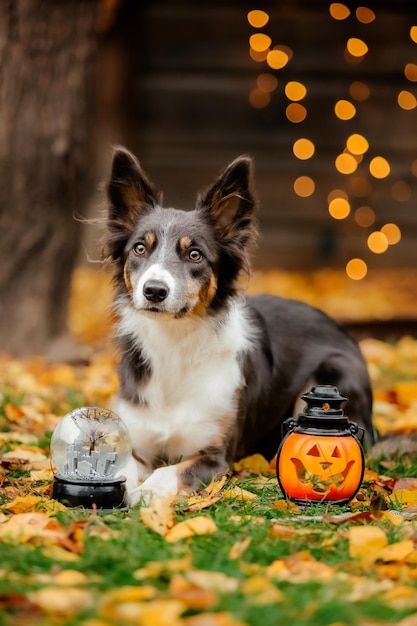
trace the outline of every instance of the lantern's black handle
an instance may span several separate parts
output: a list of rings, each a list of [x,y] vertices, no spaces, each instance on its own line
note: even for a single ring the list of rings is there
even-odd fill
[[[352,434],[353,435],[358,439],[360,443],[363,443],[365,431],[362,427],[358,426],[355,422],[350,422],[349,427],[350,430]]]
[[[297,421],[293,418],[292,417],[285,420],[282,424],[282,438],[289,432],[293,430],[297,424]]]

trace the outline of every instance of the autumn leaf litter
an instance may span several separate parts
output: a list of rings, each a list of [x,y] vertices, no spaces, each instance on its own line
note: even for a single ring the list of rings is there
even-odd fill
[[[270,626],[280,623],[323,625],[361,624],[372,626],[389,623],[417,626],[417,453],[389,458],[369,458],[362,487],[348,509],[318,505],[304,511],[283,499],[277,485],[274,464],[256,454],[235,465],[233,475],[220,477],[190,497],[153,498],[147,506],[103,512],[70,509],[50,498],[52,475],[49,445],[52,430],[64,414],[80,405],[109,406],[117,387],[114,355],[106,342],[91,349],[87,361],[72,365],[47,363],[41,359],[19,360],[0,355],[0,619],[1,624],[110,626],[137,624],[141,626]],[[361,343],[375,387],[375,422],[382,433],[412,439],[417,429],[417,340],[406,336],[394,344],[368,339]],[[84,341],[88,338],[88,324],[80,318],[76,323]],[[107,305],[107,291],[103,289],[103,302]],[[79,280],[92,281],[81,274]]]

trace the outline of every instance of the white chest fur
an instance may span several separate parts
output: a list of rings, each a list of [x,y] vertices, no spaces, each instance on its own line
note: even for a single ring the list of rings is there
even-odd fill
[[[220,322],[212,319],[183,319],[175,320],[164,317],[147,317],[131,309],[124,310],[119,329],[133,336],[151,365],[152,374],[148,382],[140,389],[141,405],[134,405],[119,398],[116,410],[127,426],[131,435],[135,452],[149,467],[157,457],[164,457],[172,464],[190,456],[209,445],[217,445],[236,413],[237,391],[243,383],[237,355],[249,349],[253,335],[245,312],[244,303],[236,302]]]

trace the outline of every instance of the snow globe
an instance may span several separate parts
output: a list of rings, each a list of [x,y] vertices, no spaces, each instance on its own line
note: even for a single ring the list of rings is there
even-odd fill
[[[126,427],[121,419],[113,412],[107,409],[93,406],[77,408],[63,417],[54,430],[51,441],[51,457],[56,470],[52,491],[52,497],[69,506],[81,506],[100,509],[120,508],[124,506],[126,479],[123,475],[123,470],[131,457],[132,449],[130,437]]]

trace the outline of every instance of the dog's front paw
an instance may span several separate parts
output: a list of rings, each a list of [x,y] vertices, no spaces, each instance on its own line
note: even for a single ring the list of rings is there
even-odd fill
[[[161,497],[165,497],[170,494],[174,495],[178,493],[178,479],[176,466],[172,465],[156,469],[141,485],[132,489],[128,489],[127,498],[127,503],[130,507],[135,506],[140,500],[144,504],[148,505],[153,495]]]

